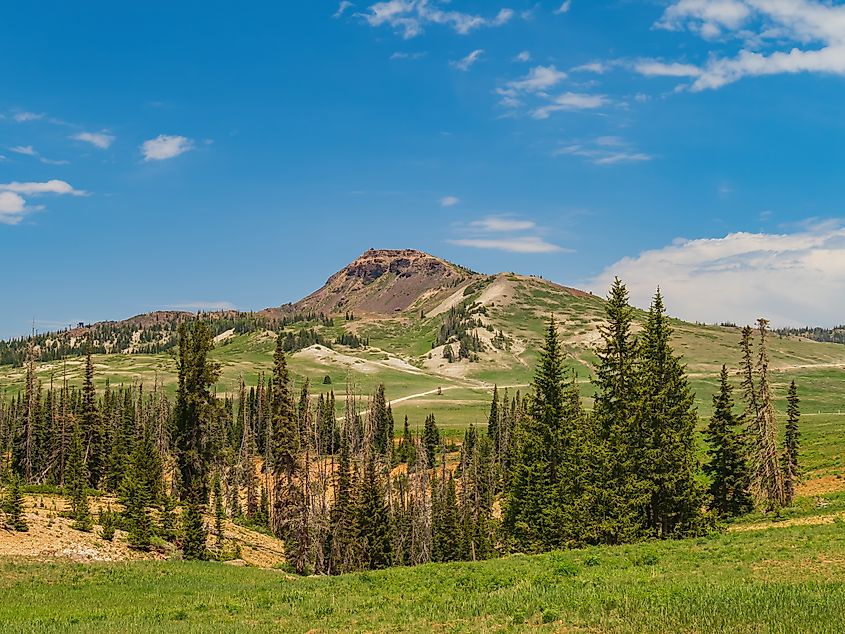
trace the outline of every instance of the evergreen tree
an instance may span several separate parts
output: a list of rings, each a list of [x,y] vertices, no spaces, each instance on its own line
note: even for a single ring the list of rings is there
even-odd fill
[[[634,541],[643,535],[645,523],[644,511],[649,497],[647,484],[637,471],[643,463],[642,441],[634,414],[638,398],[637,389],[639,345],[632,332],[633,310],[629,305],[627,288],[616,277],[605,303],[606,324],[600,327],[601,342],[597,351],[598,361],[593,382],[596,389],[593,413],[596,443],[592,450],[590,500],[588,505],[592,516],[590,541],[613,544]]]
[[[89,480],[82,447],[82,441],[78,425],[74,425],[70,454],[69,454],[66,472],[65,490],[71,506],[71,517],[74,521],[72,526],[77,530],[88,532],[92,529],[92,519],[87,494],[87,489]]]
[[[3,510],[6,515],[7,524],[14,530],[20,532],[24,532],[28,531],[28,525],[24,516],[24,507],[23,496],[20,487],[20,478],[16,475],[11,478],[3,506]]]
[[[101,509],[99,515],[99,522],[101,526],[101,537],[103,540],[111,542],[113,540],[115,533],[115,527],[114,514],[110,506],[106,509]]]
[[[90,351],[86,355],[85,368],[83,382],[81,407],[79,417],[83,438],[84,454],[86,459],[89,485],[93,488],[97,488],[104,470],[105,464],[103,457],[103,438],[102,419],[97,405],[96,392],[94,381],[94,368]]]
[[[299,454],[300,440],[284,347],[284,337],[280,334],[277,339],[272,372],[270,381],[272,445],[271,459],[275,482],[273,530],[277,537],[288,540],[292,534],[292,526],[297,516],[301,492],[295,478],[299,469]]]
[[[403,434],[398,446],[396,456],[396,463],[406,463],[409,467],[414,464],[416,456],[415,441],[409,426],[408,416],[404,416]]]
[[[144,488],[144,495],[148,504],[154,505],[158,504],[163,492],[164,485],[163,480],[163,467],[161,457],[154,442],[149,426],[147,426],[140,440],[136,445],[131,458],[131,467],[139,481],[139,485]]]
[[[174,497],[164,493],[162,502],[159,527],[158,532],[162,539],[173,542],[177,537],[177,532],[176,528],[177,521],[175,511],[176,506]]]
[[[503,520],[505,532],[519,549],[536,552],[573,545],[578,542],[585,531],[583,476],[583,448],[586,432],[577,387],[572,379],[568,380],[555,319],[550,319],[534,377],[527,415],[515,429],[515,454],[513,458]]]
[[[800,439],[799,423],[800,419],[799,399],[794,379],[790,385],[787,397],[787,418],[785,432],[784,448],[781,460],[783,475],[785,504],[790,505],[794,501],[796,485],[800,475],[799,455]]]
[[[459,512],[455,482],[451,474],[439,481],[432,477],[432,560],[438,562],[456,561],[460,558],[461,542],[461,536]]]
[[[435,459],[438,448],[440,444],[440,436],[434,414],[429,414],[425,420],[423,435],[423,444],[425,448],[427,460],[427,464],[432,468],[435,464]]]
[[[181,546],[184,558],[190,560],[204,560],[208,558],[208,552],[206,547],[207,533],[201,509],[199,504],[193,500],[189,500],[183,507],[182,518],[182,525]]]
[[[178,362],[179,380],[175,413],[176,456],[180,479],[182,501],[191,501],[198,505],[205,505],[208,500],[208,468],[210,457],[209,429],[215,406],[210,389],[218,377],[219,367],[207,359],[213,344],[211,332],[205,322],[198,320],[190,324],[184,323],[179,326],[179,349]]]
[[[735,517],[750,511],[754,505],[750,490],[750,475],[743,438],[740,429],[741,421],[733,413],[733,388],[729,385],[727,368],[723,365],[720,376],[720,385],[719,392],[713,396],[713,415],[704,434],[709,444],[708,452],[709,462],[703,469],[711,479],[709,490],[713,508],[721,517]]]
[[[687,536],[701,530],[703,493],[697,479],[699,468],[695,453],[695,427],[697,420],[694,398],[680,357],[673,352],[670,345],[672,330],[666,317],[662,296],[658,289],[654,297],[640,342],[639,350],[640,356],[637,380],[637,401],[634,411],[634,429],[636,435],[630,444],[640,451],[635,463],[638,476],[646,481],[649,493],[645,508],[645,528],[648,534],[661,538]]]
[[[124,515],[128,526],[128,542],[130,547],[139,550],[148,550],[151,544],[152,530],[152,522],[147,510],[147,506],[149,502],[147,491],[134,472],[130,470],[125,474],[121,489],[121,496],[125,509]]]
[[[359,538],[361,542],[365,565],[368,569],[373,570],[389,567],[392,562],[392,530],[389,510],[385,503],[384,494],[377,476],[373,457],[371,454],[366,463],[357,502],[356,524]]]
[[[494,446],[498,451],[499,439],[499,426],[500,422],[498,388],[496,384],[494,387],[488,419],[487,432],[488,436],[492,441]]]
[[[357,531],[352,486],[352,477],[348,435],[345,430],[341,435],[339,463],[336,473],[336,479],[334,501],[331,511],[329,533],[327,537],[326,554],[328,561],[327,569],[330,574],[339,574],[351,571],[356,564],[357,556],[355,550],[354,535]]]

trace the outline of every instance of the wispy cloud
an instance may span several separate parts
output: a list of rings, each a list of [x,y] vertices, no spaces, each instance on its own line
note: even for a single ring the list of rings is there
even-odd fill
[[[515,56],[514,61],[526,63],[531,61],[531,53],[528,51],[522,51]]]
[[[114,136],[105,132],[94,133],[88,132],[81,132],[71,136],[72,139],[88,143],[100,149],[108,149],[115,140]]]
[[[422,59],[426,57],[427,53],[423,51],[415,52],[404,52],[398,51],[391,54],[390,59],[393,60],[417,60]]]
[[[13,119],[17,122],[21,123],[40,120],[45,118],[45,115],[41,113],[36,113],[23,111],[14,114]]]
[[[534,109],[530,114],[536,119],[547,119],[552,113],[560,111],[589,110],[600,108],[608,104],[609,100],[606,96],[602,95],[568,92],[553,97],[550,104]]]
[[[614,276],[619,276],[627,284],[634,302],[642,307],[646,305],[659,284],[672,314],[682,318],[713,323],[729,320],[741,324],[752,323],[757,317],[765,316],[778,325],[838,325],[845,313],[845,229],[834,223],[809,224],[797,232],[780,234],[739,232],[716,238],[678,239],[668,246],[625,258],[609,266],[590,282],[594,290],[608,288]]]
[[[446,3],[435,0],[388,0],[372,4],[365,12],[359,14],[370,26],[377,27],[387,25],[393,28],[407,40],[422,34],[427,25],[437,25],[446,26],[463,35],[484,27],[494,27],[504,25],[514,17],[514,10],[502,7],[494,17],[487,17],[441,8]]]
[[[616,136],[603,136],[586,143],[573,143],[565,145],[555,150],[554,155],[567,155],[583,158],[596,165],[603,165],[608,166],[623,163],[629,163],[644,162],[652,160],[653,156],[635,149],[628,141]]]
[[[504,251],[517,253],[536,254],[571,251],[548,241],[542,236],[543,230],[533,221],[505,215],[491,215],[468,223],[455,225],[461,235],[447,241],[451,244],[472,248]]]
[[[194,148],[194,141],[184,136],[174,135],[160,135],[155,138],[146,141],[142,144],[141,149],[145,161],[162,160],[173,158],[191,150]]]
[[[569,12],[571,8],[572,0],[566,0],[553,12],[556,14],[564,14]]]
[[[483,49],[476,49],[460,60],[451,61],[449,64],[461,71],[468,71],[481,57],[483,53]]]
[[[348,0],[342,0],[339,4],[337,9],[333,16],[335,18],[339,18],[349,9],[350,9],[356,5]]]
[[[451,196],[446,196],[442,198],[441,197],[440,202],[441,206],[446,207],[451,207],[457,205],[460,201],[459,197]]]
[[[449,240],[450,243],[459,246],[481,249],[498,250],[517,253],[532,254],[537,254],[559,252],[566,250],[559,246],[548,242],[539,237],[533,236],[523,236],[525,237],[501,238],[470,238]]]
[[[62,160],[52,159],[42,156],[33,146],[30,145],[26,146],[16,146],[9,148],[10,151],[17,154],[28,156],[38,159],[42,163],[50,165],[65,165],[70,162],[66,160]]]

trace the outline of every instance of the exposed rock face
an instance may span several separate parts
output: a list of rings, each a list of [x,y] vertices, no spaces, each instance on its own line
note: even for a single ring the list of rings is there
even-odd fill
[[[382,250],[370,249],[340,271],[329,278],[324,287],[295,304],[298,310],[334,314],[348,311],[373,314],[390,314],[407,310],[424,297],[428,298],[442,291],[454,292],[457,287],[479,278],[478,274],[423,252],[411,249],[395,250]]]

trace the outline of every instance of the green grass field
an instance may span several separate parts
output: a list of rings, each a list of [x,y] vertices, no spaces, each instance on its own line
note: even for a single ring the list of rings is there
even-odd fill
[[[840,520],[828,524],[777,526],[766,529],[730,532],[699,539],[510,557],[478,563],[438,564],[355,574],[337,578],[296,578],[279,571],[231,567],[220,563],[150,562],[111,564],[40,563],[24,561],[0,561],[0,621],[3,633],[68,632],[502,632],[519,631],[558,632],[721,632],[754,633],[835,632],[845,630],[845,524]]]

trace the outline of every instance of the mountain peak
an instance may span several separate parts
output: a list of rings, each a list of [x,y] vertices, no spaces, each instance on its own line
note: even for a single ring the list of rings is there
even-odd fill
[[[477,273],[421,251],[413,249],[369,249],[328,279],[324,287],[297,303],[297,309],[331,314],[348,311],[381,314],[387,314],[404,311],[415,305],[419,300],[437,295],[446,290],[452,292],[461,285],[480,277]]]

